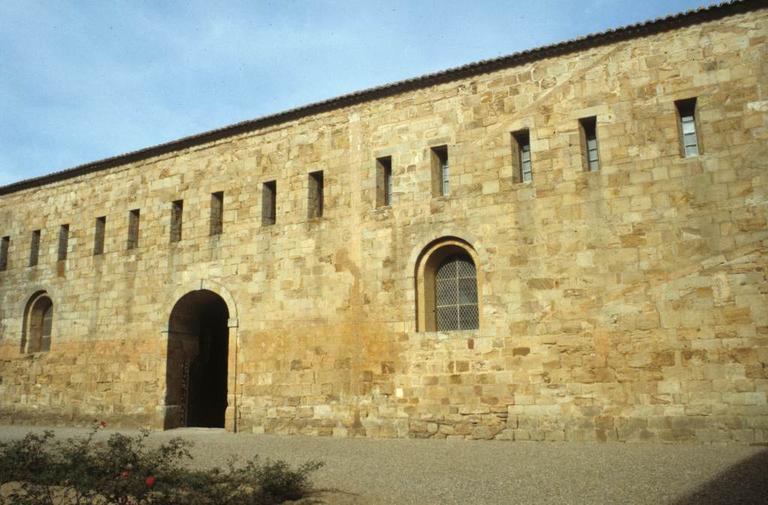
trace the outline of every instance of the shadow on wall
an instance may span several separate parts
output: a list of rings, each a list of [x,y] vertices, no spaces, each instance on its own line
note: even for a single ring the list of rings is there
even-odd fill
[[[764,450],[730,468],[688,495],[674,502],[674,505],[713,505],[764,504],[768,503],[768,450]]]

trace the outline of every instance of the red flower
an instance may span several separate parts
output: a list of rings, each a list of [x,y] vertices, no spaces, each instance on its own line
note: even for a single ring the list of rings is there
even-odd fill
[[[130,476],[130,472],[129,470],[125,470],[121,472],[120,475],[121,478],[126,479]]]
[[[146,478],[145,483],[148,488],[152,488],[154,485],[156,481],[156,479],[155,477],[150,475]]]

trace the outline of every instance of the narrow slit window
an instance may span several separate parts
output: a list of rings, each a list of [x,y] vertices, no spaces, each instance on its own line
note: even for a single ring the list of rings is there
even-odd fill
[[[173,243],[181,241],[182,235],[182,229],[183,207],[183,200],[179,200],[172,202],[171,211],[170,241]]]
[[[376,161],[376,203],[377,207],[387,206],[391,205],[392,193],[392,160],[390,156],[379,158]]]
[[[68,250],[69,228],[68,224],[61,225],[59,230],[58,245],[58,252],[57,257],[58,261],[62,261],[67,259]]]
[[[224,192],[216,192],[211,194],[210,235],[218,235],[223,233],[223,221],[224,199]]]
[[[308,218],[318,218],[323,216],[324,198],[324,177],[322,171],[309,173],[308,202]]]
[[[532,176],[531,154],[530,143],[530,137],[529,130],[525,129],[512,134],[512,138],[515,152],[512,154],[516,157],[517,164],[516,182],[532,182]]]
[[[433,196],[448,196],[450,193],[450,178],[448,152],[447,146],[439,146],[431,148],[432,158],[433,182]]]
[[[681,141],[682,153],[684,157],[691,157],[698,156],[700,153],[697,130],[696,113],[696,98],[681,100],[675,102],[678,114],[679,122],[679,129]]]
[[[6,270],[8,265],[8,257],[10,242],[10,237],[5,235],[0,241],[0,271]]]
[[[36,230],[32,232],[30,247],[29,265],[30,267],[38,265],[39,255],[40,240],[41,234],[41,230]]]
[[[93,254],[94,256],[98,255],[102,255],[104,252],[104,241],[105,237],[106,217],[102,216],[97,218],[95,222],[94,245]]]
[[[262,184],[262,225],[274,225],[276,222],[276,181],[269,181]]]
[[[596,116],[584,118],[579,120],[583,140],[585,167],[587,171],[597,171],[600,169],[597,133],[596,126]]]
[[[138,248],[139,244],[140,216],[140,209],[134,209],[129,212],[128,235],[126,248],[130,250]]]

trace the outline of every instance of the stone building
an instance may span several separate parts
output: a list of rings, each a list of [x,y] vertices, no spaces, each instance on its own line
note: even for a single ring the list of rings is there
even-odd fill
[[[372,437],[457,437],[532,440],[701,440],[768,441],[768,78],[766,2],[749,0],[715,6],[363,91],[0,188],[0,422],[78,424],[101,418],[117,426],[221,426],[238,431]]]

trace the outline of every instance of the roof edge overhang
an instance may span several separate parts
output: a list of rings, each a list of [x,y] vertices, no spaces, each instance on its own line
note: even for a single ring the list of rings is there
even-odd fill
[[[91,162],[53,173],[21,181],[0,187],[0,196],[49,184],[208,143],[329,111],[428,87],[553,57],[694,25],[768,7],[766,0],[734,0],[597,33],[492,59],[484,60],[457,67],[348,94],[197,134],[123,154]]]

